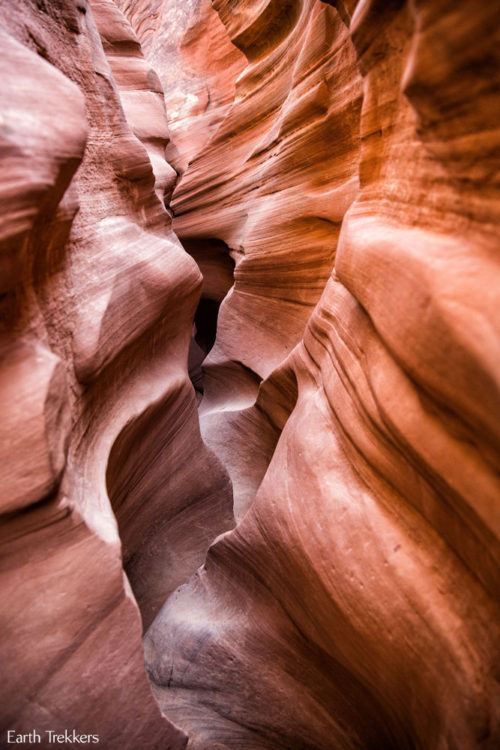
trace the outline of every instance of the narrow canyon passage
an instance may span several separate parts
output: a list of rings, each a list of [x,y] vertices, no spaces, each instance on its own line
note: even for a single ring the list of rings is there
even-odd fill
[[[0,748],[34,744],[71,747],[89,744],[112,750],[494,750],[500,745],[499,635],[500,275],[498,259],[500,136],[499,3],[438,0],[0,0],[0,207],[0,270],[0,472],[3,482],[0,535],[1,620]]]

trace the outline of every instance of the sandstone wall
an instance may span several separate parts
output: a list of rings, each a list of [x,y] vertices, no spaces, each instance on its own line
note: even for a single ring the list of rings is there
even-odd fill
[[[1,357],[2,592],[2,728],[68,728],[100,733],[102,747],[270,750],[492,750],[500,744],[498,678],[498,547],[499,281],[497,250],[499,149],[498,3],[440,0],[96,0],[0,1],[1,40],[0,128],[2,169],[0,177]],[[142,668],[141,617],[148,674]]]
[[[144,59],[135,33],[111,0],[38,2],[0,3],[2,46],[0,105],[2,170],[0,179],[2,284],[0,464],[3,482],[1,575],[2,581],[2,744],[9,727],[18,731],[71,729],[98,734],[103,748],[136,748],[147,738],[147,747],[184,748],[187,737],[159,713],[144,670],[138,600],[146,627],[171,591],[199,566],[213,537],[232,525],[231,491],[226,473],[201,442],[194,393],[187,375],[187,354],[202,275],[173,234],[166,205],[177,175],[163,157],[169,138],[161,84]]]
[[[173,193],[174,228],[187,248],[196,247],[198,260],[221,240],[235,262],[234,285],[220,307],[216,342],[205,363],[205,393],[200,409],[203,438],[223,460],[233,480],[238,528],[215,543],[201,572],[168,601],[145,639],[149,667],[162,706],[192,737],[192,747],[299,748],[494,748],[498,742],[498,542],[499,284],[497,255],[499,136],[495,113],[499,104],[498,55],[493,27],[498,20],[498,4],[423,2],[265,2],[214,0],[213,5],[248,64],[237,80],[234,103],[212,137],[193,158]]]

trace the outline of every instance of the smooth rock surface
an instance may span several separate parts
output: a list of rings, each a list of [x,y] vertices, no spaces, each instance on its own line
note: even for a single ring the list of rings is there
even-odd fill
[[[500,393],[498,224],[500,171],[498,2],[434,0],[61,0],[0,2],[3,56],[0,65],[1,222],[0,449],[3,482],[0,573],[2,589],[2,731],[74,727],[99,734],[105,750],[146,748],[212,750],[495,750],[500,744],[499,647],[499,434]]]
[[[493,748],[500,742],[498,708],[498,548],[499,278],[496,227],[499,219],[498,146],[499,67],[493,30],[499,4],[431,2],[264,2],[214,0],[213,7],[249,63],[236,80],[235,100],[216,131],[191,160],[173,194],[174,228],[201,265],[216,241],[224,243],[235,263],[234,284],[220,306],[215,344],[204,364],[204,396],[200,406],[202,435],[225,464],[233,481],[238,528],[213,544],[202,571],[169,599],[146,636],[147,662],[162,707],[189,733],[192,748],[435,748]],[[188,137],[187,124],[171,112],[171,130],[186,127],[178,142]]]
[[[1,543],[2,643],[1,745],[7,729],[96,733],[105,749],[184,748],[188,737],[159,712],[144,670],[141,626],[147,625],[172,589],[197,569],[214,537],[232,525],[231,490],[226,473],[201,441],[193,391],[186,371],[193,316],[201,289],[201,274],[172,231],[167,204],[177,174],[163,158],[169,137],[159,77],[147,66],[133,30],[112,0],[0,3],[2,46],[0,109],[2,223],[0,233],[2,266],[1,387],[2,425],[0,435],[3,486]],[[139,440],[150,460],[147,487],[128,482],[136,469],[133,458],[116,473],[116,456],[123,458],[131,439]],[[174,435],[191,448],[189,456],[168,447]],[[193,537],[190,524],[209,517],[208,529]],[[189,524],[178,523],[188,506],[192,513]],[[150,436],[135,433],[135,423],[147,427]],[[155,427],[168,423],[170,435]]]

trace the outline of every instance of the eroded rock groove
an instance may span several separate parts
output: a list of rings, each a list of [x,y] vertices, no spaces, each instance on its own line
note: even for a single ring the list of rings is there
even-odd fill
[[[235,750],[493,750],[500,744],[498,675],[499,447],[500,380],[497,230],[500,209],[498,3],[438,0],[57,0],[0,2],[0,199],[1,203],[0,468],[2,479],[2,664],[8,678],[0,689],[2,748],[8,728],[96,732],[105,750]]]

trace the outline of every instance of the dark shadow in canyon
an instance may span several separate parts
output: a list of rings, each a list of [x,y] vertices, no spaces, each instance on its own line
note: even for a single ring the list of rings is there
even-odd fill
[[[201,297],[194,318],[193,334],[189,349],[188,370],[191,381],[200,401],[204,391],[203,380],[204,380],[202,364],[208,354],[214,345],[217,333],[217,323],[220,304],[234,284],[234,262],[230,255],[230,249],[223,241],[213,238],[180,238],[185,250],[191,255],[198,265],[203,277],[203,284]]]

